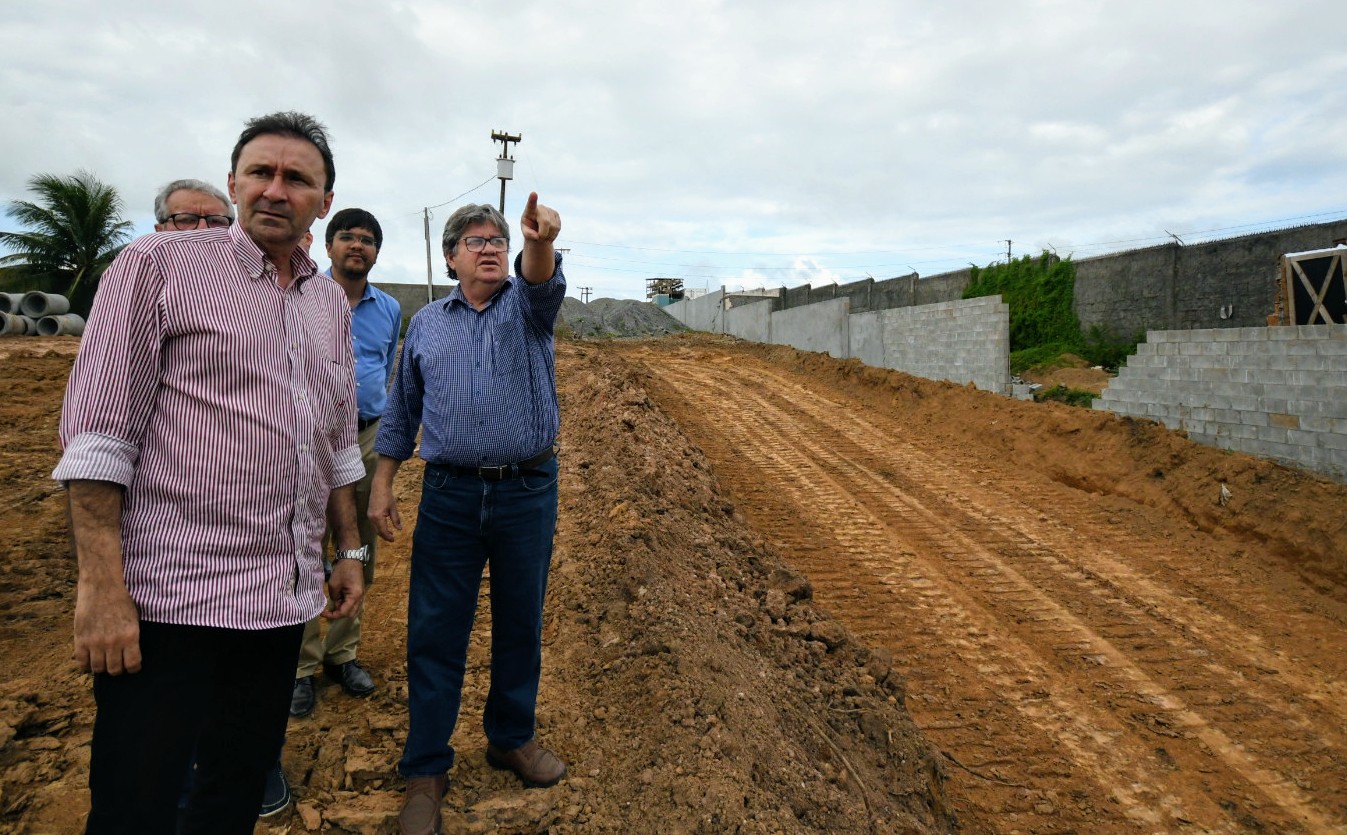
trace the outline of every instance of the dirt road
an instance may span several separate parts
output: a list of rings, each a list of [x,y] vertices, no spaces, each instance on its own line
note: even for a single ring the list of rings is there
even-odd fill
[[[1264,461],[1197,446],[1159,426],[1053,404],[1027,403],[790,350],[701,335],[647,342],[559,343],[558,378],[563,411],[561,517],[548,600],[539,735],[572,763],[570,777],[549,790],[525,790],[484,763],[480,726],[486,683],[489,600],[481,602],[445,815],[450,832],[921,833],[1347,832],[1347,488]],[[0,832],[79,832],[85,810],[92,711],[87,678],[72,667],[69,635],[75,576],[64,541],[63,496],[47,478],[56,459],[55,427],[73,342],[56,340],[10,351],[0,378],[0,519],[11,544],[0,568],[0,648]],[[391,832],[403,785],[394,768],[406,727],[405,600],[410,537],[407,533],[379,552],[378,580],[370,590],[361,655],[381,686],[370,700],[352,700],[320,677],[320,706],[310,718],[292,721],[283,760],[297,796],[291,811],[258,826],[258,832]],[[396,483],[409,531],[414,519],[420,467],[409,462]]]
[[[864,641],[890,650],[907,680],[907,704],[922,731],[952,762],[948,792],[965,829],[976,832],[1248,831],[1347,832],[1347,642],[1341,584],[1312,589],[1278,553],[1282,544],[1195,527],[1192,516],[1061,478],[1057,460],[1109,443],[1106,426],[1047,405],[983,403],[970,391],[960,412],[910,408],[885,386],[849,390],[786,352],[719,344],[671,349],[668,343],[626,347],[623,354],[646,367],[652,397],[706,453],[717,475],[758,532],[813,582],[818,600]],[[1343,491],[1325,487],[1331,498],[1318,511],[1338,519],[1324,554],[1343,559]],[[1021,456],[995,442],[1002,423],[1037,440],[1037,448]],[[1220,505],[1220,469],[1196,487],[1210,492],[1198,502]],[[1137,461],[1167,468],[1165,449]],[[1227,470],[1224,453],[1192,452]]]

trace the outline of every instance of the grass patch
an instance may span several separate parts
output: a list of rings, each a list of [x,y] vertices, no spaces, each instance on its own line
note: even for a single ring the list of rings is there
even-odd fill
[[[1093,401],[1099,397],[1096,393],[1086,389],[1069,388],[1063,385],[1059,385],[1049,388],[1044,388],[1034,393],[1034,399],[1037,403],[1050,401],[1063,403],[1072,406],[1091,408]]]

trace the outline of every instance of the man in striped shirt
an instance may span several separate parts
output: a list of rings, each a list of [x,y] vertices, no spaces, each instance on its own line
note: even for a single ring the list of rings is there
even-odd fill
[[[197,771],[182,825],[185,831],[253,832],[266,774],[283,740],[295,661],[304,623],[325,607],[320,539],[330,515],[341,552],[328,584],[329,618],[345,617],[357,609],[364,591],[352,485],[364,474],[355,435],[356,421],[349,310],[338,286],[316,275],[316,265],[298,244],[313,222],[330,208],[335,170],[324,127],[307,115],[287,111],[250,120],[234,147],[227,185],[240,221],[231,227],[145,236],[130,244],[103,275],[67,390],[61,421],[62,457],[52,476],[66,483],[79,570],[75,611],[75,658],[93,675],[97,708],[91,754],[89,832],[175,832],[178,796],[195,748]]]
[[[369,515],[382,536],[390,541],[401,524],[392,490],[395,472],[415,449],[418,427],[425,466],[420,509],[413,539],[408,618],[408,689],[410,727],[399,769],[408,782],[399,826],[405,835],[438,832],[441,804],[455,753],[449,743],[458,715],[468,647],[483,569],[489,565],[492,618],[491,679],[483,717],[489,764],[515,772],[527,786],[550,786],[564,777],[567,766],[535,740],[536,703],[541,661],[542,612],[557,517],[556,435],[560,426],[554,367],[554,324],[567,288],[553,243],[560,230],[560,216],[530,194],[521,221],[523,245],[511,276],[508,269],[509,226],[497,210],[486,204],[461,207],[447,220],[441,241],[450,276],[459,282],[447,298],[425,306],[411,319],[375,446],[379,459],[369,501]]]

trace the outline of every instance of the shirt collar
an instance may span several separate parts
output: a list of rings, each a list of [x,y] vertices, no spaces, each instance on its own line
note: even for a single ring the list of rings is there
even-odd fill
[[[229,235],[239,262],[252,278],[259,280],[266,274],[270,259],[238,222],[229,227]],[[296,246],[291,256],[290,265],[294,280],[294,285],[297,289],[306,280],[317,273],[317,264],[301,246]]]
[[[453,301],[457,301],[471,308],[476,309],[461,291],[461,283],[457,283],[441,303],[447,309]],[[490,307],[510,288],[514,286],[517,277],[508,274],[506,279],[501,286],[487,301],[486,307]]]
[[[372,282],[366,277],[364,288],[360,299],[358,303],[374,298],[374,288]],[[331,265],[321,273],[331,278],[333,277],[333,269]]]

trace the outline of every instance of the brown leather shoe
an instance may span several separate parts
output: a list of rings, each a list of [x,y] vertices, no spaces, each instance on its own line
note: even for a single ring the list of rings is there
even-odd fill
[[[448,784],[447,774],[435,776],[413,777],[407,779],[407,787],[404,802],[398,819],[400,835],[440,835],[442,798],[446,792]]]
[[[524,745],[511,751],[506,751],[492,744],[488,744],[486,751],[486,761],[494,768],[513,771],[527,787],[540,788],[553,786],[564,777],[567,769],[566,764],[549,751],[538,744],[535,738]]]

